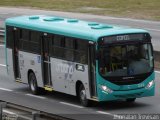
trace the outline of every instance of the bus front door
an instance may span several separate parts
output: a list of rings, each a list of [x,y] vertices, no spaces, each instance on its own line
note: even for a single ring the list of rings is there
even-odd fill
[[[43,38],[42,36],[41,46],[42,50],[41,48],[42,60],[42,73],[43,77],[44,87],[48,87],[51,88],[52,87],[51,76],[51,66],[49,54],[49,42],[51,41],[49,36],[46,35],[48,34],[44,34]]]
[[[12,53],[13,57],[13,62],[14,76],[16,80],[20,80],[20,76],[19,61],[19,30],[18,29],[14,27],[13,30],[13,55]]]
[[[96,86],[95,71],[95,47],[94,43],[92,44],[93,43],[89,44],[89,53],[88,51],[89,55],[89,76],[90,90],[91,95],[93,98],[97,96],[96,93]]]

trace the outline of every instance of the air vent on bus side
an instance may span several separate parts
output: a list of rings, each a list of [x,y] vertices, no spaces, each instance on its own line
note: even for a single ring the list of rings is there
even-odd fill
[[[68,19],[67,22],[72,23],[77,23],[79,21],[76,19]]]
[[[55,21],[63,21],[64,19],[65,18],[55,17],[49,17],[42,19],[45,21],[52,21],[50,22]]]
[[[29,18],[30,20],[34,20],[39,19],[39,16],[30,16]]]
[[[100,24],[95,22],[94,22],[90,22],[89,21],[88,26],[96,26]]]

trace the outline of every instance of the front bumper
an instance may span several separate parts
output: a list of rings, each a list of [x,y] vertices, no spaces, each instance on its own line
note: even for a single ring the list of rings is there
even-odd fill
[[[150,88],[148,89],[144,88],[132,90],[122,91],[113,91],[112,93],[108,93],[104,91],[99,88],[98,90],[99,94],[99,101],[105,101],[118,100],[130,98],[137,98],[150,96],[154,96],[155,92],[155,84]]]

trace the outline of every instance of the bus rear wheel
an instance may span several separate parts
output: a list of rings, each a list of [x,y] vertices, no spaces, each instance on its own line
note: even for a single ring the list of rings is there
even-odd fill
[[[136,98],[130,98],[126,99],[126,102],[132,103],[135,102]]]
[[[89,106],[89,101],[86,96],[86,91],[84,86],[83,85],[82,83],[79,88],[79,98],[81,105],[85,107]]]
[[[29,80],[29,87],[32,93],[36,95],[39,94],[39,88],[37,84],[37,80],[35,75],[32,71],[30,74],[29,72],[29,78],[28,76]]]

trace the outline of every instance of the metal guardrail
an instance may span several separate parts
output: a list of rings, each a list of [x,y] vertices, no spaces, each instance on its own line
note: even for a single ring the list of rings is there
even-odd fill
[[[22,120],[20,119],[27,120],[37,120],[41,119],[42,120],[47,120],[45,119],[50,120],[74,120],[69,118],[64,117],[54,114],[47,113],[43,111],[37,110],[32,108],[24,107],[26,106],[15,105],[15,104],[2,101],[0,101],[0,120],[6,120],[7,117],[7,120]],[[15,110],[19,110],[28,113],[26,114],[23,113],[22,115],[16,113],[10,112],[8,112],[3,109],[8,108],[12,110],[12,112],[15,108]],[[28,116],[23,116],[26,115]]]
[[[4,40],[2,39],[1,38],[4,37],[5,31],[3,28],[0,28],[0,42],[2,44],[4,44]]]
[[[4,36],[5,32],[5,30],[0,28],[0,36]]]

